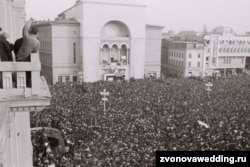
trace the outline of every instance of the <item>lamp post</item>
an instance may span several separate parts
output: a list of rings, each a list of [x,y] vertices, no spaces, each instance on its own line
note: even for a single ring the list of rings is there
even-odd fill
[[[78,72],[80,80],[80,81],[83,85],[84,76],[84,73],[81,71],[79,72]]]
[[[107,90],[105,88],[103,92],[101,92],[99,93],[103,96],[102,100],[104,103],[104,113],[106,110],[106,101],[109,99],[105,96],[109,96],[109,92],[105,91]]]
[[[206,90],[208,93],[208,97],[210,97],[210,94],[209,94],[211,91],[211,87],[214,85],[210,82],[209,81],[206,85],[205,83],[206,89]]]

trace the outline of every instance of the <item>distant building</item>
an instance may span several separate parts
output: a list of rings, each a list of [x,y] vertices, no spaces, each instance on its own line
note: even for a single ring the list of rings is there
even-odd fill
[[[214,34],[215,34],[223,36],[231,36],[235,35],[232,28],[230,27],[219,26],[215,28],[212,30],[213,35]]]
[[[146,75],[151,75],[160,76],[161,42],[161,32],[163,27],[160,26],[146,25],[145,12],[146,6],[140,2],[135,0],[125,1],[107,0],[103,1],[99,0],[92,1],[82,0],[78,0],[74,6],[59,14],[57,20],[47,23],[40,23],[36,25],[42,33],[41,44],[51,47],[49,51],[42,46],[41,51],[41,60],[44,68],[42,73],[46,76],[50,84],[58,82],[82,80],[88,82],[92,82],[100,80],[106,80],[117,75],[121,75],[128,79],[131,77],[138,78],[142,78]],[[46,39],[44,36],[43,31],[50,31]],[[49,61],[49,64],[44,61]]]
[[[78,73],[81,69],[82,60],[80,51],[80,46],[81,42],[80,37],[80,23],[74,19],[65,19],[63,20],[44,22],[37,22],[34,26],[38,28],[39,32],[39,39],[41,43],[40,52],[40,56],[41,64],[42,68],[41,75],[45,77],[49,85],[58,82],[77,81]]]
[[[168,75],[180,77],[187,77],[194,76],[201,77],[203,72],[202,61],[203,63],[204,55],[203,57],[204,44],[202,43],[197,42],[181,41],[162,40],[162,72],[164,75]]]
[[[248,36],[224,35],[215,35],[214,33],[210,33],[202,36],[182,36],[186,40],[175,39],[168,41],[162,40],[162,71],[165,73],[176,74],[176,76],[189,76],[192,75],[205,77],[206,76],[228,76],[233,75],[237,73],[243,73],[247,64],[249,67],[250,49],[250,37]],[[197,68],[195,69],[201,72],[200,74],[193,72],[188,75],[185,72],[185,75],[180,75],[183,70],[185,66],[179,66],[179,61],[182,61],[182,57],[181,60],[177,52],[182,52],[183,48],[186,48],[182,45],[178,45],[182,47],[173,47],[179,43],[198,43],[196,42],[204,44],[200,49],[202,49],[202,57],[201,61],[195,57],[193,57],[197,60],[190,60],[187,67],[195,65],[195,61],[200,62],[199,66],[203,69]],[[174,53],[170,52],[174,50],[176,51]]]
[[[162,39],[170,39],[170,38],[175,36],[174,32],[171,30],[167,31],[169,32],[163,32],[162,35]]]
[[[250,57],[250,37],[244,36],[232,36],[210,35],[205,35],[204,38],[205,47],[204,50],[205,60],[204,65],[205,63],[204,70],[206,74],[207,75],[211,75],[214,73],[219,73],[224,76],[235,74],[235,72],[240,73],[244,72],[245,67],[246,63],[246,57]]]

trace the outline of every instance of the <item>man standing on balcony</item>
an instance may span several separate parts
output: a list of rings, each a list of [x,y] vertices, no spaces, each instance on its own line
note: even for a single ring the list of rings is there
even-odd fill
[[[0,37],[0,61],[10,61],[14,60],[12,59],[12,55],[10,45],[8,41],[7,40],[9,37],[8,33],[5,33],[5,32],[1,34]]]
[[[16,47],[20,47],[20,49],[18,49],[18,52],[16,56],[17,61],[29,62],[30,60],[30,55],[31,53],[35,53],[39,51],[40,47],[40,41],[37,39],[38,35],[38,29],[34,27],[31,28],[32,21],[27,21],[23,29],[23,36],[21,46],[13,46]]]

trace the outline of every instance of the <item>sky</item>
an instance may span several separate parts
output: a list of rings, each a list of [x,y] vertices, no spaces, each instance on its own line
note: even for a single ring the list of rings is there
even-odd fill
[[[229,27],[233,28],[234,32],[241,34],[245,34],[246,31],[250,32],[250,0],[136,0],[139,1],[143,1],[147,5],[146,12],[146,16],[147,24],[150,24],[164,26],[164,31],[172,30],[176,33],[182,30],[189,30],[202,31],[206,25],[208,31],[210,31],[217,26],[222,26]],[[75,4],[76,0],[26,0],[26,18],[28,19],[32,17],[36,20],[52,20],[56,18],[58,14],[71,7]]]

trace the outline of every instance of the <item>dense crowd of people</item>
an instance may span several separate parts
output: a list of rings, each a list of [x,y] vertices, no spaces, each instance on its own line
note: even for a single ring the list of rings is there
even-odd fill
[[[175,78],[159,79],[147,79],[116,82],[107,82],[101,81],[93,83],[86,83],[82,84],[72,83],[59,83],[51,87],[52,98],[51,105],[42,111],[31,116],[31,123],[32,127],[36,127],[43,126],[56,128],[61,131],[66,144],[64,153],[54,149],[49,149],[49,143],[45,136],[42,132],[32,133],[33,145],[37,145],[34,154],[34,166],[78,167],[131,166],[154,166],[155,150],[183,151],[204,150],[250,150],[250,76],[236,76],[234,77],[210,81],[213,85],[209,94],[206,90],[206,85],[207,81],[192,79],[179,79]],[[106,110],[105,112],[102,99],[104,97],[99,93],[106,89],[110,94],[106,103]]]

